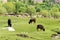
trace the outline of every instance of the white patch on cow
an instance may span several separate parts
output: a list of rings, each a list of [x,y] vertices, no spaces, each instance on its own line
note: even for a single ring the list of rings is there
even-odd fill
[[[14,31],[16,30],[12,27],[6,27],[1,29],[7,29],[9,31]]]
[[[10,31],[14,31],[16,30],[12,27],[11,27],[6,28]]]

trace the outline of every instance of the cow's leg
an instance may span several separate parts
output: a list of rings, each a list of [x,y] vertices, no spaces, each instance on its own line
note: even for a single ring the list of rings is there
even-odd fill
[[[37,28],[37,32],[39,30],[38,26]]]
[[[29,24],[33,22],[31,21],[30,19]]]
[[[34,21],[35,24],[36,22],[36,20],[32,20]]]
[[[8,27],[11,27],[13,25],[9,24],[8,23]]]
[[[12,27],[12,24],[10,24],[10,27]]]
[[[8,28],[10,25],[11,24],[8,24]]]
[[[30,20],[29,23],[30,25]]]

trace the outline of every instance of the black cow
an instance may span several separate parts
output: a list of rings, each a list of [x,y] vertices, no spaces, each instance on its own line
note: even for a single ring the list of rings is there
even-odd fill
[[[11,27],[12,26],[11,21],[11,19],[8,19],[8,27]]]
[[[37,30],[40,29],[44,31],[45,31],[45,30],[44,26],[39,24],[38,26],[37,24]]]
[[[29,24],[33,22],[36,23],[36,19],[35,18],[32,18],[29,20]]]

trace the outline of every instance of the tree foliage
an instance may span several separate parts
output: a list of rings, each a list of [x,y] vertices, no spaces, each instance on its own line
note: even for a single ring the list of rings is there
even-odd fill
[[[14,3],[10,2],[8,2],[4,4],[4,6],[6,9],[8,13],[13,13],[15,11],[15,7]]]
[[[25,4],[21,2],[16,2],[15,5],[16,10],[14,11],[18,14],[19,13],[24,13],[26,11]]]
[[[7,11],[4,7],[0,7],[0,14],[4,14],[8,12]]]
[[[19,0],[17,3],[17,0],[8,0],[8,2],[4,4],[0,2],[0,10],[1,12],[0,13],[7,13],[5,12],[10,13],[11,13],[15,14],[13,13],[18,14],[22,14],[27,13],[31,15],[35,15],[35,14],[39,13],[44,16],[49,17],[49,16],[54,17],[60,17],[60,3],[58,3],[54,4],[54,0],[44,0],[44,2],[42,3],[34,3],[34,0]]]
[[[31,15],[36,14],[36,12],[35,7],[30,5],[30,6],[27,7],[27,12]]]

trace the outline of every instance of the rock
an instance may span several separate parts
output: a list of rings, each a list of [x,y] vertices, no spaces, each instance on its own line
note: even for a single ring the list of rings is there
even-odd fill
[[[18,36],[26,38],[29,37],[28,35],[24,34],[15,34]]]

